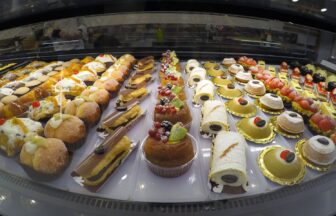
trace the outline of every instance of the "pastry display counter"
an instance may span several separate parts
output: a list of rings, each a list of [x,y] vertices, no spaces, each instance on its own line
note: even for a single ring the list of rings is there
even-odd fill
[[[8,12],[5,19],[0,21],[0,28],[6,28],[7,19],[13,19],[12,28],[0,31],[0,215],[36,215],[46,211],[51,215],[99,215],[122,214],[155,215],[172,214],[285,215],[329,215],[334,213],[333,199],[335,190],[336,128],[336,81],[333,69],[319,62],[333,61],[335,34],[330,32],[333,22],[326,20],[330,13],[308,18],[312,21],[323,21],[319,30],[313,22],[309,28],[303,18],[284,10],[283,6],[291,4],[270,3],[268,13],[263,15],[260,1],[253,8],[241,2],[196,2],[192,9],[184,11],[188,3],[171,4],[165,1],[160,8],[154,0],[148,7],[139,10],[140,3],[126,10],[119,8],[99,12],[99,5],[106,5],[105,1],[96,1],[88,11],[89,1],[80,5],[73,1],[77,8],[73,15],[67,13],[74,8],[68,4],[65,12],[50,19],[63,4],[48,8],[51,17],[41,17],[31,24],[26,21],[16,25],[20,18]],[[234,6],[259,11],[244,14],[231,12]],[[37,9],[31,13],[32,18],[44,11],[38,4],[32,3]],[[288,13],[289,17],[276,20],[283,13]],[[296,203],[301,203],[310,208],[297,208]],[[29,15],[29,8],[25,8],[24,14]],[[2,7],[10,7],[7,1]],[[298,22],[292,22],[291,18],[297,18]],[[309,17],[310,11],[306,11],[305,16]],[[280,12],[273,16],[274,11]]]

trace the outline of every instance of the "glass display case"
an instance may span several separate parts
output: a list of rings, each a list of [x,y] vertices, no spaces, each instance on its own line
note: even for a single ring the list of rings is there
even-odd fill
[[[336,86],[335,3],[331,1],[244,1],[104,1],[56,1],[50,0],[36,1],[4,0],[0,8],[0,215],[37,215],[45,213],[49,215],[94,215],[127,214],[149,215],[174,214],[285,215],[330,215],[336,211],[333,201],[335,192]]]

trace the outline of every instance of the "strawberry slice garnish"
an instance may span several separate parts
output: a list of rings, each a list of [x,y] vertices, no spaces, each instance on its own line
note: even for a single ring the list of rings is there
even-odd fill
[[[34,108],[38,108],[40,106],[40,102],[39,101],[36,101],[32,102],[32,107]]]

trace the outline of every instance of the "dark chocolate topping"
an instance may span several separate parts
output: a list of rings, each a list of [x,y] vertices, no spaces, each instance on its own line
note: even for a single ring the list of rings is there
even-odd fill
[[[239,101],[240,105],[244,105],[243,106],[248,104],[247,100],[243,99],[240,99]]]
[[[225,175],[221,177],[222,180],[227,183],[235,183],[238,179],[238,177],[234,175]]]
[[[105,150],[103,146],[101,145],[97,147],[94,151],[94,153],[100,155],[100,154],[104,154],[105,152]]]
[[[295,113],[290,113],[289,116],[292,117],[297,117],[299,116]]]
[[[209,96],[208,95],[204,95],[199,98],[204,101],[205,101],[209,100]]]
[[[215,65],[214,68],[215,70],[219,70],[220,68],[220,66],[219,65]]]
[[[193,66],[188,69],[191,71],[195,68]]]
[[[198,78],[193,78],[194,83],[195,82],[199,82],[201,80]]]
[[[270,94],[271,97],[278,98],[278,96],[274,94]]]
[[[255,124],[259,127],[261,127],[265,126],[266,122],[265,120],[261,120]]]
[[[259,84],[259,81],[254,81],[251,83],[255,84]]]
[[[290,163],[291,162],[295,159],[295,154],[293,152],[289,152],[286,157],[286,162]]]
[[[214,125],[210,125],[209,128],[214,131],[218,131],[222,130],[222,127],[220,125],[212,124]]]
[[[115,108],[117,109],[115,110],[120,111],[126,111],[127,110],[127,106],[119,106]]]
[[[329,145],[329,141],[325,138],[323,137],[321,137],[317,139],[318,142],[323,145]]]
[[[230,89],[235,89],[235,88],[234,84],[230,83],[226,86]]]

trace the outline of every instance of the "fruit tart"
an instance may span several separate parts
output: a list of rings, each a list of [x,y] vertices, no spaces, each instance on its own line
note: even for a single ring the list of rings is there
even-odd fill
[[[169,121],[173,123],[181,122],[186,127],[190,127],[192,121],[192,117],[188,106],[186,102],[181,100],[177,97],[171,99],[167,97],[162,97],[159,102],[159,103],[156,104],[154,111],[154,121],[156,121],[161,122],[165,120]]]
[[[319,112],[317,112],[313,114],[309,120],[308,125],[309,130],[314,134],[318,134],[326,136],[330,136],[336,129],[336,120],[331,117],[328,115],[323,114]]]
[[[318,112],[319,107],[319,103],[310,98],[298,97],[292,102],[292,106],[293,110],[299,113],[303,116],[305,120],[308,120],[314,113]]]
[[[186,100],[187,97],[185,93],[184,87],[180,86],[172,85],[173,84],[168,84],[165,86],[159,86],[158,89],[158,97],[156,98],[160,99],[164,97],[173,98],[177,97],[181,100],[183,101]]]

